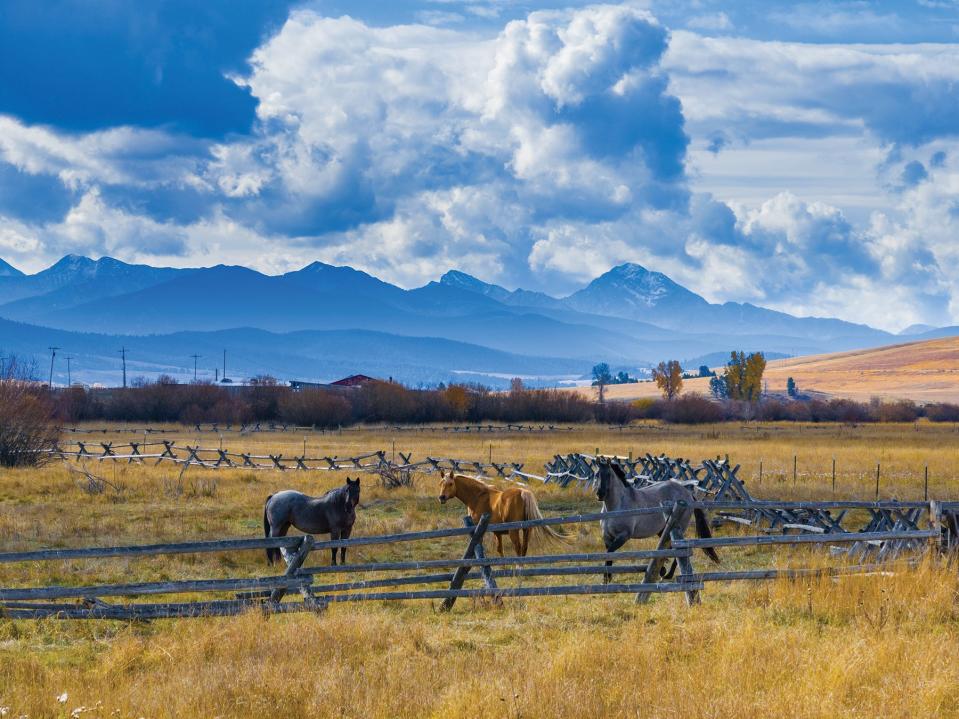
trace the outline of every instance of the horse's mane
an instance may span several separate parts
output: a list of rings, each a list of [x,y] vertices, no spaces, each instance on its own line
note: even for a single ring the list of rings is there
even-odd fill
[[[464,483],[475,488],[482,488],[487,489],[494,488],[493,486],[476,478],[466,475],[457,473],[452,475],[453,479],[464,481]]]
[[[336,487],[328,491],[321,496],[321,499],[332,499],[338,496],[338,495],[346,493],[348,489],[347,485],[344,484]]]
[[[637,487],[627,479],[625,473],[620,465],[614,463],[610,463],[610,467],[612,468],[613,472],[626,488],[634,491]]]

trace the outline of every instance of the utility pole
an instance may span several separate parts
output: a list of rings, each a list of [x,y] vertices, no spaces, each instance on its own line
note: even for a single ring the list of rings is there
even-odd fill
[[[190,356],[194,359],[194,381],[196,384],[197,380],[197,362],[198,360],[201,356],[197,354],[194,354]]]
[[[127,387],[126,357],[127,350],[124,346],[119,352],[122,357],[122,365],[123,379],[122,383],[123,389]]]
[[[49,379],[48,385],[51,390],[53,387],[53,376],[54,360],[56,355],[56,351],[61,348],[52,346],[48,348],[51,352],[51,359]]]
[[[227,352],[224,347],[223,354],[223,381],[226,381],[227,377],[227,367],[226,360]]]
[[[68,377],[68,381],[67,386],[70,387],[72,386],[71,365],[71,360],[75,358],[72,356],[66,356],[67,367]]]
[[[5,369],[6,355],[0,355],[0,381],[6,378],[5,374],[6,370]]]

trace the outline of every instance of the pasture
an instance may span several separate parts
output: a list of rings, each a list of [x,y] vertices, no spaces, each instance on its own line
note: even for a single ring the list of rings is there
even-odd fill
[[[959,715],[959,667],[952,658],[959,636],[956,568],[925,562],[918,567],[860,576],[713,585],[698,606],[687,607],[680,594],[656,596],[639,606],[630,595],[459,601],[450,613],[440,613],[436,601],[334,604],[322,613],[155,621],[150,623],[0,620],[0,706],[17,716],[119,716],[354,716],[358,717],[717,716],[787,713],[794,716]],[[621,430],[585,426],[563,433],[459,433],[370,429],[338,433],[222,433],[223,448],[293,456],[307,452],[351,456],[379,449],[425,456],[520,462],[535,473],[556,453],[595,450],[613,454],[661,453],[698,460],[728,454],[755,497],[783,499],[874,499],[878,463],[880,498],[923,499],[928,466],[928,495],[940,499],[959,499],[956,463],[959,435],[953,426],[917,425],[826,426],[782,424],[676,427],[653,424]],[[356,473],[189,469],[180,476],[178,467],[90,461],[88,467],[115,487],[90,494],[80,476],[60,465],[0,472],[0,547],[1,551],[261,536],[265,496],[287,487],[318,495]],[[269,574],[262,551],[0,565],[0,586],[29,586]],[[365,473],[354,536],[459,527],[465,508],[456,501],[440,506],[438,476],[418,475],[413,486],[387,490]],[[828,564],[825,551],[754,547],[721,551],[725,568]],[[356,549],[364,560],[431,559],[462,551],[463,539]],[[571,488],[531,484],[546,516],[599,510],[595,496]],[[167,426],[163,436],[184,444],[220,445],[220,435]],[[597,525],[577,527],[569,551],[602,551]],[[137,435],[113,432],[88,439],[129,443]],[[309,562],[329,563],[328,552],[315,552]],[[623,548],[653,548],[655,539]]]
[[[783,394],[787,391],[788,378],[792,377],[802,391],[866,402],[876,397],[886,400],[910,400],[923,403],[946,402],[959,402],[959,336],[896,344],[875,348],[770,360],[763,375],[766,391]],[[653,381],[607,387],[607,396],[612,399],[625,400],[661,397],[661,392]],[[684,379],[684,392],[708,395],[710,391],[708,378]],[[594,387],[579,387],[570,390],[595,399],[597,391]]]

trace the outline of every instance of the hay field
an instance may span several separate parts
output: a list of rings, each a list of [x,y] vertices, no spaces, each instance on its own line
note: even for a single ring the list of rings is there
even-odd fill
[[[802,391],[863,401],[876,397],[887,399],[907,399],[922,403],[931,402],[959,402],[959,336],[940,339],[898,344],[883,347],[770,361],[764,374],[764,380],[770,392],[785,394],[788,377],[793,377]],[[661,397],[661,393],[653,381],[624,385],[614,385],[607,388],[607,398],[621,400]],[[683,391],[709,394],[708,379],[684,379]],[[590,387],[570,389],[595,398],[597,389]]]
[[[628,596],[508,600],[502,606],[461,600],[450,614],[440,614],[430,602],[336,604],[320,615],[158,621],[149,624],[0,620],[0,704],[12,716],[92,716],[353,716],[357,717],[722,716],[785,713],[801,717],[959,715],[959,666],[951,659],[959,636],[956,569],[929,565],[888,575],[708,586],[701,606],[687,609],[681,595],[661,595],[640,607]],[[524,461],[533,472],[553,453],[570,451],[649,452],[701,458],[729,452],[755,496],[832,498],[831,463],[834,455],[839,469],[835,496],[872,498],[876,460],[883,464],[882,496],[922,497],[923,468],[929,464],[932,496],[959,498],[955,459],[959,436],[953,427],[881,425],[855,428],[772,425],[683,428],[650,425],[621,432],[583,426],[570,433],[471,436],[376,430],[307,436],[308,451],[343,456],[380,448],[425,455],[488,459]],[[342,482],[345,474],[189,470],[178,487],[174,468],[107,464],[97,471],[124,490],[88,495],[63,467],[0,472],[0,550],[260,535],[263,499],[284,486],[315,493]],[[0,566],[0,586],[20,586],[268,574],[259,552]],[[457,526],[463,507],[436,503],[434,477],[419,477],[414,489],[385,490],[368,477],[354,535]],[[727,568],[799,562],[808,565],[830,561],[814,551],[797,555],[756,548],[723,552]],[[460,539],[395,548],[367,547],[353,559],[455,556],[463,552]],[[301,453],[303,435],[223,435],[224,448]],[[536,488],[545,514],[595,510],[595,498],[552,486]],[[583,525],[573,540],[577,550],[601,547],[597,530]],[[169,435],[194,442],[197,435],[171,426]],[[218,445],[220,437],[204,433],[201,444]],[[798,457],[796,482],[792,477],[793,455]],[[309,563],[329,562],[317,552]]]

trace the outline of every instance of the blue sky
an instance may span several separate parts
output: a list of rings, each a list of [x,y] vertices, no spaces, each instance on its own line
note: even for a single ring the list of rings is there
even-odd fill
[[[181,266],[235,263],[277,273],[318,260],[352,265],[404,286],[418,286],[455,267],[497,283],[567,294],[616,263],[634,261],[664,272],[713,301],[748,301],[800,314],[832,315],[895,330],[915,322],[959,323],[959,2],[637,2],[603,5],[485,0],[420,2],[105,2],[8,0],[0,6],[0,258],[33,272],[65,254],[110,255],[129,261]]]

